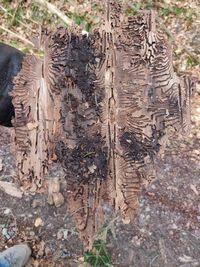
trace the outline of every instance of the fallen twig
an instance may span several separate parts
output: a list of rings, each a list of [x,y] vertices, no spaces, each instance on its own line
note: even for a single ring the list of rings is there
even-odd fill
[[[15,33],[8,29],[2,26],[0,26],[0,29],[12,35],[16,38],[19,39],[24,42],[34,47],[34,44],[30,41],[24,37],[16,33]]]

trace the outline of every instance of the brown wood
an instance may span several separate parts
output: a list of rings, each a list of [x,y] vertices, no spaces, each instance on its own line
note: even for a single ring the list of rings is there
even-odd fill
[[[129,222],[134,217],[138,207],[138,197],[143,187],[147,185],[155,176],[154,159],[159,156],[165,146],[169,133],[175,130],[188,132],[190,127],[190,100],[191,92],[194,86],[188,78],[180,79],[173,70],[170,47],[163,34],[156,32],[155,11],[143,11],[132,17],[125,18],[122,14],[120,6],[114,1],[107,1],[105,20],[100,29],[93,32],[88,36],[81,34],[80,30],[74,28],[70,30],[60,29],[53,33],[49,33],[44,37],[45,51],[45,56],[43,63],[32,56],[25,58],[22,71],[16,80],[15,89],[13,93],[13,102],[16,112],[16,116],[14,121],[16,144],[16,156],[20,180],[25,184],[32,180],[32,186],[40,187],[51,160],[58,158],[64,168],[66,175],[68,195],[68,207],[75,220],[77,227],[86,243],[92,240],[106,218],[110,216],[111,210],[120,213],[125,222]]]

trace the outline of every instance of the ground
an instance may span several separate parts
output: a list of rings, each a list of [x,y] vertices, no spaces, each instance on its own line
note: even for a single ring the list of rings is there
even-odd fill
[[[147,188],[143,190],[139,200],[140,206],[134,222],[125,226],[117,215],[111,213],[111,220],[104,228],[109,229],[106,244],[114,266],[125,267],[187,267],[200,266],[200,167],[199,163],[200,147],[200,96],[198,90],[193,99],[192,110],[192,130],[190,136],[181,136],[177,135],[171,139],[165,153],[164,157],[156,162],[157,177]],[[0,250],[23,241],[30,243],[33,253],[29,266],[50,266],[70,266],[85,266],[83,258],[84,247],[79,237],[73,222],[67,212],[67,202],[57,208],[47,203],[47,196],[43,194],[24,194],[22,198],[13,196],[13,191],[8,194],[3,191],[0,183]],[[164,26],[174,34],[174,64],[179,72],[188,71],[197,76],[199,75],[199,63],[195,61],[199,52],[199,17],[195,17],[190,26],[186,27],[187,21],[183,23],[184,18],[170,14]],[[10,130],[2,127],[0,131],[0,181],[12,182],[19,186],[17,180],[17,176],[14,164],[14,156],[11,152]],[[60,166],[56,166],[52,176],[59,177],[61,184],[61,191],[64,197],[66,196],[65,180]],[[191,1],[191,7],[198,15],[199,3]],[[174,6],[176,2],[167,1],[162,10],[169,13],[165,5]],[[1,40],[5,40],[7,35],[3,33]],[[185,8],[187,3],[183,1],[181,7]]]

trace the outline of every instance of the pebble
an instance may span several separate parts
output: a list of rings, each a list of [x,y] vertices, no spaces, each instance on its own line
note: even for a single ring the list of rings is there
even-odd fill
[[[60,183],[58,178],[56,177],[57,178],[53,178],[49,179],[48,185],[48,189],[49,193],[56,193],[60,191]]]
[[[200,132],[197,132],[196,136],[199,140],[200,138]]]
[[[72,257],[72,253],[69,251],[65,249],[61,252],[60,258],[63,259],[67,258]]]
[[[0,157],[0,171],[4,170],[3,169],[2,159]]]
[[[35,224],[34,222],[35,227],[43,226],[44,224],[43,220],[39,217],[37,219],[36,217]]]
[[[2,234],[6,239],[10,239],[10,234],[9,236],[7,228],[3,228],[2,230]]]
[[[59,192],[60,193],[54,193],[52,194],[54,203],[56,207],[59,207],[64,204],[64,199],[63,195]]]
[[[8,208],[7,208],[4,210],[4,214],[7,215],[11,213],[11,210]]]
[[[51,255],[52,252],[50,248],[48,247],[49,246],[45,247],[45,255]]]
[[[134,245],[136,247],[140,247],[141,245],[141,241],[138,236],[134,236],[131,241]]]
[[[63,238],[63,230],[61,228],[57,233],[57,239],[60,240]]]
[[[53,204],[57,207],[60,207],[63,203],[64,205],[64,198],[63,196],[60,192],[60,183],[58,178],[56,177],[57,178],[53,178],[49,180],[48,187],[48,202],[50,205],[54,205]]]
[[[31,206],[34,208],[41,207],[43,203],[42,203],[41,199],[36,199],[38,198],[34,199]]]
[[[193,153],[197,155],[199,155],[200,153],[200,151],[196,149],[192,151],[194,152]]]
[[[29,235],[30,233],[30,236],[35,236],[35,232],[34,231],[30,231]]]

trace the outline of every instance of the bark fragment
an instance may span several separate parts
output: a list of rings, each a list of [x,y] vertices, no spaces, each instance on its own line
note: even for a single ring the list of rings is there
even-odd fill
[[[95,31],[90,35],[81,35],[79,30],[72,28],[71,30],[59,29],[54,33],[49,33],[45,38],[45,59],[42,63],[31,56],[25,59],[22,71],[18,77],[13,95],[16,112],[15,124],[17,160],[20,176],[23,182],[30,178],[39,186],[51,159],[56,157],[61,161],[66,174],[68,197],[68,207],[84,240],[88,243],[100,227],[111,208],[120,213],[125,221],[132,219],[137,211],[138,197],[142,188],[152,180],[155,175],[154,159],[163,151],[170,129],[181,130],[187,133],[190,123],[190,99],[193,86],[187,78],[180,79],[173,70],[170,47],[163,35],[156,31],[154,11],[144,11],[133,17],[125,18],[121,15],[121,7],[114,1],[107,1],[105,21],[101,29]]]
[[[59,70],[54,69],[53,62],[54,55],[52,49],[52,54],[48,54],[48,49],[46,49],[46,54],[43,62],[34,56],[26,56],[23,62],[22,69],[15,81],[15,88],[12,94],[13,100],[13,104],[15,108],[15,118],[13,119],[13,123],[15,130],[15,144],[16,162],[19,173],[19,178],[25,188],[32,188],[31,191],[34,191],[42,186],[43,182],[43,177],[47,172],[49,163],[55,158],[54,148],[56,139],[61,133],[60,115],[61,95],[57,95],[57,88],[54,77],[59,78]],[[46,37],[45,45],[51,45],[50,38]]]

